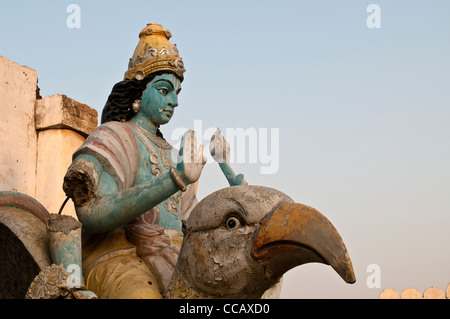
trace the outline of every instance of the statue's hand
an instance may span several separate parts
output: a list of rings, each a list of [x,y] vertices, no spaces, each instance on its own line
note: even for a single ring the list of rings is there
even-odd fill
[[[243,174],[236,175],[230,165],[230,145],[221,133],[220,129],[218,127],[211,139],[210,144],[210,152],[215,161],[218,163],[222,171],[229,182],[230,186],[241,185],[247,185]]]
[[[178,163],[176,167],[176,170],[182,180],[186,185],[196,182],[199,178],[201,174],[203,168],[207,160],[202,153],[202,148],[197,151],[197,143],[195,133],[193,130],[188,130],[183,136],[181,141],[181,145],[178,156]]]
[[[210,144],[210,152],[215,161],[219,163],[229,163],[230,161],[230,146],[228,142],[221,133],[220,129],[218,127],[216,131],[214,134],[211,139]]]

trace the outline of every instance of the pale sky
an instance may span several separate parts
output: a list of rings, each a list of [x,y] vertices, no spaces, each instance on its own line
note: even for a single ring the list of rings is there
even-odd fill
[[[211,130],[219,127],[223,131],[241,129],[253,136],[244,155],[244,163],[233,163],[237,173],[243,173],[250,184],[272,187],[283,191],[295,201],[314,207],[326,216],[338,230],[346,245],[354,266],[357,282],[352,285],[345,284],[329,266],[312,264],[297,267],[285,275],[281,298],[376,298],[385,287],[400,291],[411,286],[421,291],[432,285],[444,290],[450,281],[450,146],[450,2],[445,0],[421,1],[417,0],[275,1],[119,1],[53,0],[49,1],[2,1],[0,13],[0,55],[37,71],[42,96],[64,94],[97,110],[100,114],[113,85],[121,80],[138,41],[138,33],[148,22],[159,23],[172,32],[171,42],[177,44],[187,70],[173,121],[161,129],[168,139],[182,128],[197,130],[200,142],[208,144]],[[199,198],[228,185],[217,164],[209,161],[199,181]],[[71,13],[65,11],[71,3],[80,7],[80,28],[68,28],[67,20]],[[368,28],[369,4],[377,4],[380,9],[380,28]],[[373,273],[366,271],[371,264],[379,268],[380,287],[371,287],[366,282]],[[261,174],[261,167],[273,167],[271,174]]]

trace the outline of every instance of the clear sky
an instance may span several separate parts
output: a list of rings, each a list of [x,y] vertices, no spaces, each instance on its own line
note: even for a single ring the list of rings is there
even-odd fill
[[[298,267],[285,274],[282,298],[376,298],[385,287],[400,291],[411,286],[422,291],[432,285],[445,289],[450,280],[450,125],[450,0],[403,0],[289,1],[233,1],[119,1],[53,0],[49,1],[2,1],[0,12],[0,55],[37,70],[41,95],[64,94],[96,109],[100,114],[112,86],[121,80],[138,41],[138,32],[149,22],[159,23],[171,31],[187,70],[173,121],[162,128],[163,134],[176,145],[179,128],[196,129],[201,142],[208,144],[210,131],[218,126],[223,131],[241,128],[249,134],[244,160],[238,160],[239,147],[234,144],[236,171],[244,174],[249,183],[276,188],[288,194],[293,200],[314,207],[328,217],[341,234],[354,265],[357,281],[354,285],[346,285],[329,266],[313,264]],[[228,185],[218,166],[209,161],[202,173],[198,193],[199,198]],[[66,7],[76,3],[80,9],[80,28],[68,28]],[[377,4],[380,9],[380,28],[368,28],[369,4]],[[270,174],[262,174],[261,167],[271,167]],[[377,275],[380,280],[379,288],[371,275]]]

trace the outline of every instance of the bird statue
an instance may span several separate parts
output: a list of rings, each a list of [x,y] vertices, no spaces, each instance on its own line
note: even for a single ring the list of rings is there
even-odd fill
[[[184,239],[170,285],[165,293],[165,298],[260,298],[264,292],[277,284],[284,273],[296,266],[312,262],[328,264],[348,283],[354,283],[356,280],[350,259],[344,244],[335,228],[321,213],[310,207],[295,203],[285,194],[272,188],[248,185],[239,185],[225,188],[215,192],[204,198],[194,209],[183,225]]]
[[[356,279],[347,250],[338,232],[326,217],[313,208],[296,203],[285,194],[272,188],[250,185],[238,185],[219,190],[209,195],[197,204],[183,224],[184,237],[172,278],[163,296],[168,299],[195,298],[217,299],[222,298],[250,299],[261,298],[266,291],[277,285],[285,272],[299,265],[316,262],[330,265],[347,283],[354,283]],[[33,241],[30,235],[37,234],[41,246],[45,243],[41,222],[45,219],[44,213],[35,214],[35,223],[27,221],[27,229],[19,231],[14,229],[20,222],[11,222],[16,215],[20,220],[26,209],[30,212],[37,209],[16,205],[17,212],[10,214],[12,208],[0,202],[0,218],[2,226],[16,224],[12,227],[2,227],[2,232],[14,233],[24,244],[14,246],[25,255],[35,256],[38,249],[41,271],[51,258],[42,258],[46,251],[45,247],[32,247],[26,244]],[[19,259],[7,259],[2,264],[3,268],[29,270],[30,274],[21,276],[17,281],[24,279],[27,283],[13,283],[17,286],[23,287],[30,284],[30,278],[38,275],[39,267],[21,264],[5,265]],[[4,290],[11,289],[11,285],[0,289],[0,296],[14,296],[14,292]],[[12,249],[4,246],[9,242],[1,242],[2,247],[0,251],[5,252]],[[39,231],[29,232],[30,227],[38,227]],[[12,277],[2,271],[0,277]],[[48,260],[42,266],[42,259]],[[7,219],[3,218],[7,209]],[[31,262],[30,256],[26,261]]]

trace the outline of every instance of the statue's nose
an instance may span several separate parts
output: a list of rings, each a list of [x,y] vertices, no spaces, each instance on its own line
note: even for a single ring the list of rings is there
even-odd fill
[[[178,106],[178,98],[176,94],[175,94],[173,95],[172,95],[169,101],[169,106],[173,107],[174,108]]]

